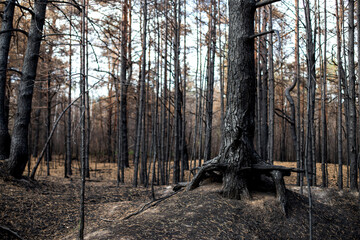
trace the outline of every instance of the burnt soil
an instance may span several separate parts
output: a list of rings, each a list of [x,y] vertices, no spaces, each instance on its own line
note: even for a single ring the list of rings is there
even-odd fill
[[[151,200],[151,189],[142,187],[132,188],[130,184],[117,186],[115,181],[94,179],[87,182],[86,189],[86,214],[85,239],[308,239],[308,199],[305,191],[303,196],[298,193],[299,188],[294,186],[288,186],[287,194],[289,202],[287,218],[282,214],[274,194],[268,193],[253,192],[251,201],[225,199],[220,195],[221,184],[207,183],[192,191],[188,192],[182,191],[160,202],[154,202],[153,206],[139,214],[125,220],[126,216],[137,211]],[[18,234],[23,239],[76,239],[79,225],[79,197],[80,183],[79,179],[65,179],[59,176],[39,177],[35,182],[25,178],[20,180],[4,177],[0,178],[0,226],[10,229]],[[314,199],[313,214],[313,231],[314,239],[359,239],[360,233],[360,215],[358,205],[358,194],[347,191],[339,191],[333,188],[324,189],[315,186],[312,190]],[[159,198],[173,193],[171,186],[156,187],[156,197]],[[17,239],[4,230],[0,228],[0,239]]]

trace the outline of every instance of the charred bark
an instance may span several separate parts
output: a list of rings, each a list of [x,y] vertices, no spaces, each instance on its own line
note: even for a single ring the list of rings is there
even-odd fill
[[[15,0],[8,0],[4,10],[1,28],[0,41],[0,47],[1,45],[0,54],[0,159],[8,159],[10,152],[10,146],[11,140],[8,128],[8,122],[6,116],[5,102],[6,90],[6,77],[8,57],[10,48],[11,35],[11,31],[13,28],[13,21],[15,4]]]
[[[291,170],[278,166],[272,166],[268,164],[255,152],[253,144],[255,122],[254,124],[255,106],[256,80],[254,66],[254,40],[248,37],[254,35],[254,14],[256,7],[255,1],[245,1],[229,0],[230,23],[229,30],[229,60],[227,106],[225,120],[225,142],[219,156],[205,163],[200,169],[187,188],[189,191],[199,185],[200,181],[205,178],[207,173],[217,171],[222,174],[223,184],[223,196],[236,199],[250,198],[249,186],[254,182],[252,171],[256,172],[255,176],[259,176],[263,174],[272,176],[282,208],[285,214],[286,202],[285,187],[283,179],[283,175],[290,175]]]
[[[36,73],[42,37],[42,32],[45,20],[46,7],[48,2],[47,0],[40,0],[35,1],[34,10],[34,14],[32,17],[27,45],[27,47],[23,64],[22,74],[20,82],[17,109],[11,144],[10,157],[7,164],[8,172],[13,176],[17,178],[21,177],[28,160],[28,128],[30,120],[34,82],[36,77]]]

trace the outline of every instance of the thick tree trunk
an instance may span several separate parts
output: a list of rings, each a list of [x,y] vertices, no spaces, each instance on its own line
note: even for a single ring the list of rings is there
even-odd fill
[[[8,128],[8,122],[6,116],[5,104],[6,88],[6,77],[8,57],[10,48],[11,35],[12,35],[11,31],[13,28],[13,21],[15,4],[15,0],[8,0],[4,10],[2,22],[1,29],[2,34],[0,34],[0,47],[1,45],[0,54],[0,159],[2,160],[8,158],[10,153],[10,146],[11,140]]]
[[[228,57],[229,61],[227,98],[227,104],[225,120],[225,143],[222,152],[223,156],[222,161],[232,166],[224,173],[223,182],[223,192],[226,197],[239,199],[244,197],[248,199],[249,195],[247,184],[247,179],[243,174],[239,174],[238,170],[243,167],[249,167],[253,158],[252,153],[253,149],[248,149],[244,143],[249,144],[252,148],[254,133],[255,97],[256,87],[254,52],[254,41],[248,37],[254,35],[254,21],[255,1],[251,0],[243,1],[233,0],[229,0],[229,53]]]
[[[204,163],[204,164],[188,186],[187,191],[197,187],[207,172],[216,171],[220,171],[223,177],[223,194],[225,197],[238,199],[243,198],[250,198],[249,187],[250,184],[255,185],[259,182],[260,175],[266,174],[271,176],[275,185],[278,198],[281,204],[282,211],[286,214],[285,208],[286,204],[285,187],[283,179],[283,175],[289,175],[292,170],[279,166],[272,166],[268,164],[255,152],[253,144],[254,133],[254,129],[256,81],[254,65],[254,43],[253,39],[254,31],[254,13],[257,5],[254,0],[241,1],[237,0],[229,0],[229,54],[228,56],[229,60],[227,105],[225,121],[225,142],[221,151],[220,155],[211,160]]]
[[[23,66],[21,79],[19,89],[17,108],[11,144],[10,157],[7,166],[9,173],[16,178],[20,178],[25,168],[28,158],[28,128],[30,120],[34,83],[36,76],[36,72],[38,61],[43,28],[45,19],[46,8],[48,1],[46,0],[36,0],[34,6],[34,14],[32,17],[26,51]]]

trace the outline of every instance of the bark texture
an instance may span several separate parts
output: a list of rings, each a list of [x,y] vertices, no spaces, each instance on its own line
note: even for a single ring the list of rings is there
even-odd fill
[[[226,197],[238,199],[242,197],[249,197],[246,180],[244,174],[238,174],[238,170],[243,167],[249,167],[251,164],[253,149],[251,149],[254,135],[255,96],[256,88],[254,53],[254,41],[248,37],[254,35],[254,21],[255,1],[248,0],[248,1],[229,0],[229,51],[228,55],[229,61],[227,98],[227,106],[225,118],[224,132],[225,136],[224,141],[223,155],[221,161],[230,165],[223,178],[223,192]],[[244,143],[246,143],[251,147],[249,149]]]
[[[354,11],[355,13],[354,4],[354,0],[349,0],[349,27],[348,36],[349,41],[348,45],[349,73],[349,132],[348,130],[349,136],[349,140],[348,138],[349,146],[350,170],[350,187],[352,191],[358,190],[357,175],[358,175],[357,170],[357,155],[356,132],[356,106],[355,83],[356,78],[355,75],[354,47],[354,38],[355,40],[354,32],[355,28],[354,23]]]
[[[28,160],[28,128],[30,120],[34,83],[36,76],[36,72],[38,61],[43,28],[45,19],[46,8],[48,1],[46,0],[36,0],[34,6],[34,15],[32,16],[28,40],[23,65],[22,74],[20,82],[16,115],[11,143],[10,157],[7,164],[8,172],[13,176],[17,178],[21,177]]]
[[[15,0],[9,0],[6,5],[3,16],[1,28],[1,32],[4,32],[0,36],[0,47],[1,45],[0,52],[0,158],[1,160],[9,158],[10,149],[10,145],[11,141],[7,123],[5,106],[6,84],[6,77],[8,57],[10,48],[11,35],[11,31],[13,28],[13,21],[15,4]]]
[[[261,176],[266,175],[272,178],[272,184],[274,185],[283,213],[286,214],[286,191],[283,179],[283,175],[290,175],[291,169],[268,164],[255,152],[253,144],[255,122],[254,124],[255,110],[256,80],[254,67],[255,63],[254,58],[254,42],[253,38],[254,30],[254,14],[256,7],[256,2],[252,0],[229,0],[229,56],[228,86],[227,93],[227,105],[224,130],[225,130],[225,135],[223,147],[219,155],[213,159],[206,162],[203,165],[187,187],[187,191],[197,187],[202,180],[210,175],[217,178],[222,175],[223,185],[223,193],[224,197],[236,199],[250,198],[249,187],[253,188],[257,188],[263,184],[267,186],[271,182],[262,180]]]

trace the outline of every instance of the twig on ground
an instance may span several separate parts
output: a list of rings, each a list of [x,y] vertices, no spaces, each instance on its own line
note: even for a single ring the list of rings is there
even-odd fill
[[[1,226],[0,224],[0,228],[5,231],[9,233],[15,237],[16,237],[21,240],[23,240],[23,238],[18,235],[20,234],[18,234],[12,230],[4,226]]]
[[[178,191],[177,191],[161,198],[154,200],[151,201],[145,204],[137,211],[128,215],[129,216],[124,217],[123,220],[126,220],[141,213],[146,210],[157,205],[159,203],[175,195],[180,192],[182,191],[180,190]]]

